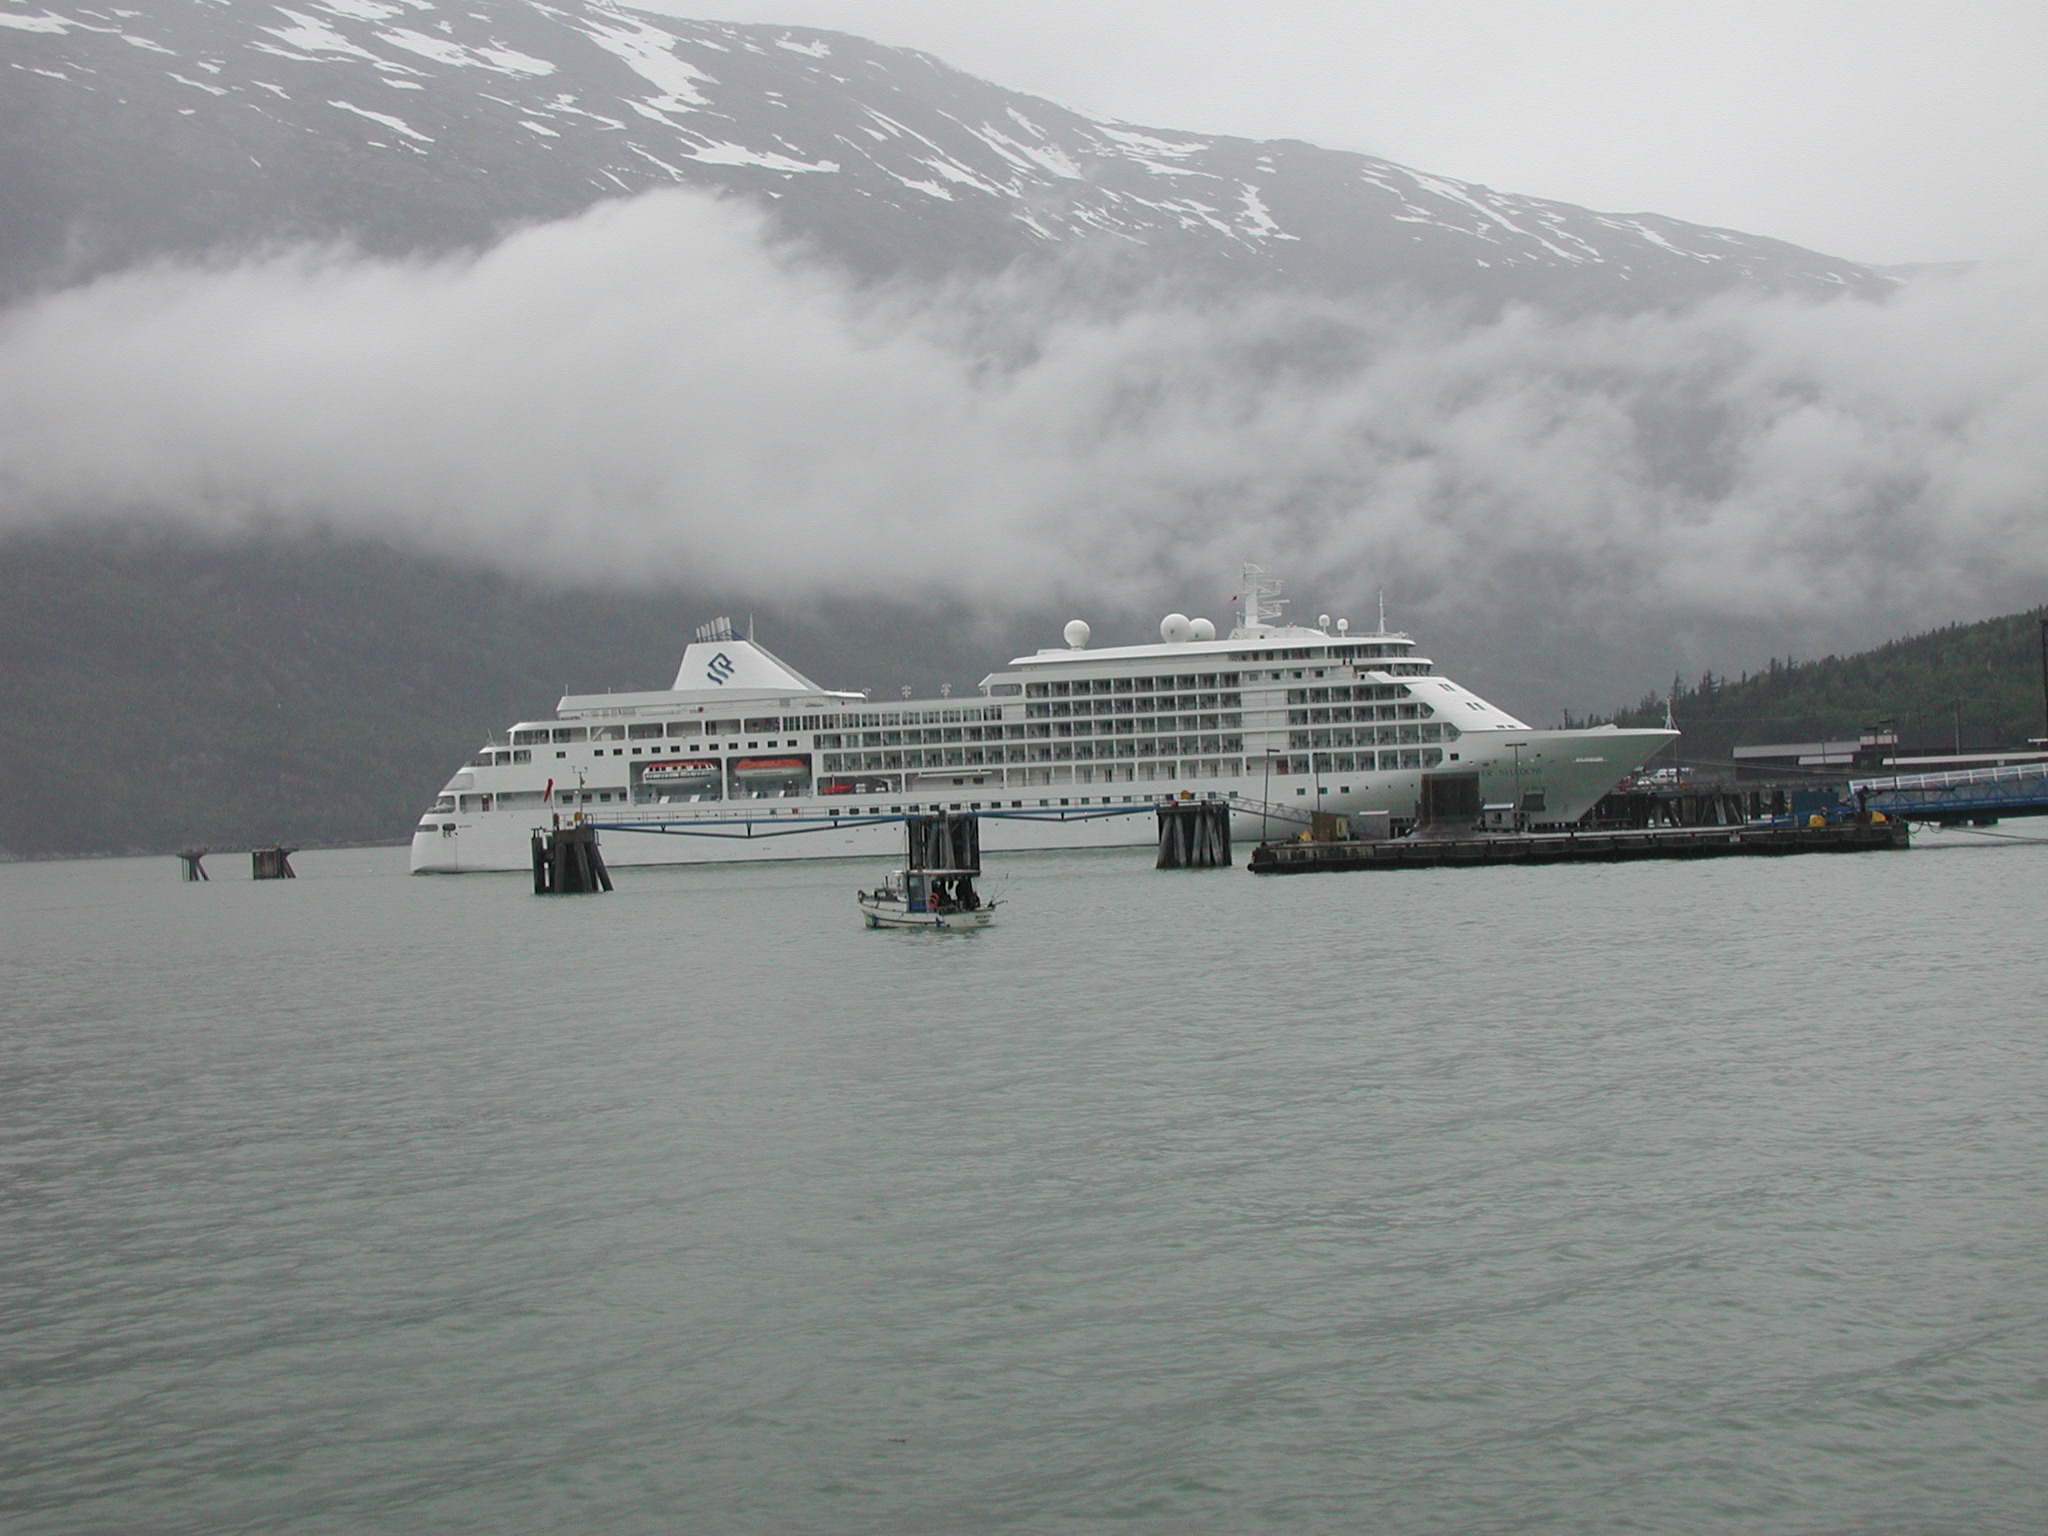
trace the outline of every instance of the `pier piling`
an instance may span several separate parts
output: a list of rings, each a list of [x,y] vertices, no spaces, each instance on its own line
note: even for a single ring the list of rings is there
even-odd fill
[[[296,878],[288,856],[297,850],[281,845],[251,850],[252,866],[252,878],[257,881]]]
[[[1157,869],[1230,867],[1231,859],[1229,806],[1223,801],[1162,803],[1158,808],[1158,854]]]
[[[906,817],[906,867],[916,870],[945,870],[979,874],[981,867],[978,817],[971,813],[962,815],[940,812],[935,814],[914,814]]]
[[[599,849],[596,828],[581,825],[535,832],[532,837],[534,895],[601,893],[614,890]]]

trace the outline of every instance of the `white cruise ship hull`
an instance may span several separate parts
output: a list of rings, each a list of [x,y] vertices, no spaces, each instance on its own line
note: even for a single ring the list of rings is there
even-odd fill
[[[1308,829],[1314,809],[1349,817],[1380,811],[1404,823],[1418,818],[1424,773],[1418,770],[1368,774],[1311,771],[1307,774],[1179,780],[1167,784],[1022,786],[1000,800],[989,785],[871,803],[849,808],[842,796],[694,804],[597,806],[582,813],[601,833],[606,863],[613,867],[830,858],[887,858],[902,852],[901,814],[919,809],[980,812],[983,848],[991,853],[1150,846],[1158,838],[1154,809],[1163,800],[1221,798],[1233,803],[1232,838],[1242,844],[1294,836]],[[1473,744],[1451,768],[1477,774],[1481,803],[1519,806],[1540,785],[1543,807],[1525,818],[1544,825],[1575,822],[1670,738],[1670,731],[1599,729],[1591,731],[1520,731],[1509,740]],[[444,814],[421,823],[412,842],[413,873],[462,873],[526,870],[531,864],[531,837],[562,812],[536,818],[530,808]]]

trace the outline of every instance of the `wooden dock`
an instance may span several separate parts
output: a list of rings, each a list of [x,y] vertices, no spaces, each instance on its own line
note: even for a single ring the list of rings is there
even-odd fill
[[[1427,835],[1375,840],[1274,842],[1258,845],[1247,864],[1251,873],[1286,874],[1418,868],[1559,864],[1855,852],[1908,848],[1910,834],[1905,821],[1843,821],[1821,826],[1758,824],[1500,834]]]

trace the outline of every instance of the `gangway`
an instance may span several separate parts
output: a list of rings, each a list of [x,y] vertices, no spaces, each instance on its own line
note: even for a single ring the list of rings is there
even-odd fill
[[[2048,815],[2048,762],[2003,767],[1852,779],[1848,788],[1861,807],[1897,818],[1940,822],[1944,824],[1985,823],[2007,816]]]
[[[989,821],[1076,823],[1155,814],[1162,803],[1178,803],[1174,795],[1129,796],[1120,804],[1104,796],[1098,804],[1067,805],[1003,806],[999,803],[961,807],[941,804],[881,812],[844,811],[836,814],[811,810],[781,815],[778,807],[765,812],[753,809],[630,820],[587,818],[589,824],[605,832],[742,840],[791,837],[849,828],[917,821],[943,809]]]

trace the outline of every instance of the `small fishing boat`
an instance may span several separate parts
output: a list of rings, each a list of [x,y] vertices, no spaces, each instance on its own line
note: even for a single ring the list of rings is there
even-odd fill
[[[868,928],[975,929],[991,926],[997,901],[984,901],[974,889],[975,870],[900,869],[891,871],[883,884],[874,891],[858,891],[858,904]]]

